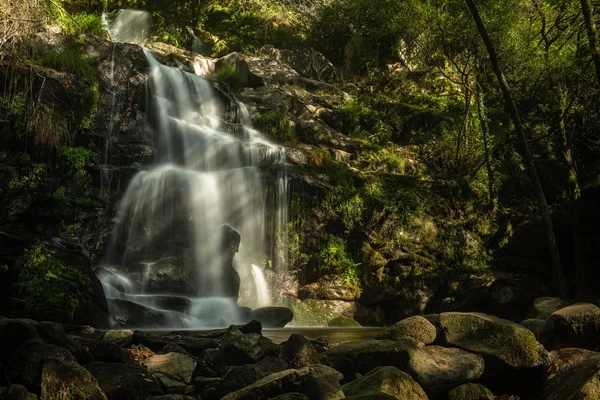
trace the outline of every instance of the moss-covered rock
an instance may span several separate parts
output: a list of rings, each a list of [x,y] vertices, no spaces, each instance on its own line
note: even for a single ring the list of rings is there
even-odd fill
[[[162,395],[164,391],[159,381],[150,374],[146,369],[134,366],[125,365],[118,363],[93,362],[84,366],[94,377],[97,381],[99,386],[109,399],[114,400],[144,400],[155,395]]]
[[[502,362],[507,366],[518,369],[523,368],[530,368],[538,366],[543,362],[539,352],[539,346],[533,333],[519,324],[481,313],[463,313],[454,312],[440,314],[439,320],[443,337],[446,344],[491,357]]]
[[[448,395],[448,400],[493,400],[494,396],[492,392],[487,388],[480,384],[471,383],[467,384],[461,385],[451,390]]]
[[[395,399],[412,400],[426,400],[428,398],[423,388],[406,373],[392,366],[385,366],[387,367],[376,368],[365,375],[343,386],[344,393],[347,397],[356,396],[375,396],[381,394],[386,394]]]
[[[593,304],[585,303],[577,303],[554,312],[546,321],[540,333],[540,340],[547,349],[555,349],[567,347],[583,348],[596,351],[600,349],[600,308]]]
[[[537,340],[538,338],[539,340],[539,336],[542,329],[545,323],[546,322],[542,319],[531,318],[520,322],[520,324],[528,329],[533,332]]]
[[[410,350],[410,361],[408,365],[408,370],[413,377],[423,388],[430,397],[434,398],[441,392],[460,384],[475,381],[483,375],[484,369],[484,360],[480,355],[474,354],[460,349],[437,346],[426,346],[417,348]]]
[[[555,297],[540,297],[535,299],[533,304],[529,313],[529,318],[541,319],[544,320],[551,316],[554,312],[567,306],[568,304],[567,302],[559,298]]]
[[[588,357],[583,361],[577,363],[563,373],[559,373],[549,381],[546,393],[544,397],[547,400],[590,400],[600,398],[600,355],[596,354]]]
[[[99,387],[96,380],[86,369],[75,363],[57,361],[59,360],[49,359],[44,362],[42,370],[41,395],[43,399],[62,399],[85,400],[107,400],[106,396]]]
[[[413,316],[398,322],[385,330],[375,338],[378,339],[388,339],[395,340],[404,338],[413,339],[426,345],[435,342],[437,335],[437,330],[435,326],[422,316]]]
[[[360,323],[351,318],[343,316],[339,316],[335,318],[334,318],[328,322],[328,326],[331,327],[361,327]]]

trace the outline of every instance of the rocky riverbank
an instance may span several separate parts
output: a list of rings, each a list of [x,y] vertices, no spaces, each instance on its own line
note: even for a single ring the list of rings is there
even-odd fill
[[[535,333],[521,324],[480,313],[452,312],[407,318],[389,327],[375,339],[348,342],[330,346],[326,338],[310,339],[295,333],[279,345],[262,335],[262,325],[257,321],[216,331],[156,333],[122,330],[102,331],[23,319],[0,319],[0,399],[104,399],[115,400],[272,399],[448,399],[457,400],[492,399],[597,399],[600,371],[600,340],[600,308],[592,304],[582,303],[567,306],[558,299],[542,298],[535,301],[530,314],[540,323]]]

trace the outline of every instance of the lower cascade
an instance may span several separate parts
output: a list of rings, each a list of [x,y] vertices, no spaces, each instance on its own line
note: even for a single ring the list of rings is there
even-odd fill
[[[208,80],[181,70],[162,65],[148,50],[144,50],[150,66],[146,92],[147,129],[154,135],[156,165],[149,170],[139,172],[131,181],[119,205],[117,222],[101,267],[97,270],[108,299],[112,322],[116,326],[172,328],[176,327],[199,328],[217,327],[249,320],[251,309],[270,306],[272,301],[263,269],[273,248],[264,244],[284,229],[287,221],[287,182],[285,154],[282,148],[271,143],[252,127],[245,107]],[[276,271],[285,270],[285,242],[274,252],[280,256],[269,265]]]

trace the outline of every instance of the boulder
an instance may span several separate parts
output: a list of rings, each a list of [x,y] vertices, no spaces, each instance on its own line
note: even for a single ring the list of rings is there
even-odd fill
[[[86,348],[66,334],[64,329],[60,324],[52,322],[39,322],[35,327],[42,340],[46,343],[55,345],[63,348],[69,351],[74,355],[78,362],[82,364],[93,361],[93,358]]]
[[[423,388],[430,397],[435,398],[439,393],[461,384],[477,380],[483,375],[484,369],[484,360],[480,355],[474,354],[460,349],[435,346],[427,346],[410,350],[410,360],[408,366],[408,371],[413,377]]]
[[[240,366],[234,366],[229,369],[216,389],[217,398],[220,398],[229,393],[239,390],[256,382],[265,377],[277,372],[280,372],[288,369],[288,366],[286,362],[280,359],[274,358],[266,358],[255,364],[248,364]]]
[[[564,349],[555,350],[550,353],[550,357],[554,365],[559,372],[565,371],[589,359],[596,358],[596,359],[600,358],[600,353],[594,352],[589,350],[573,348],[562,348]]]
[[[468,383],[457,387],[451,390],[448,394],[448,400],[494,400],[494,396],[492,392],[486,387],[480,384]]]
[[[540,355],[538,344],[534,335],[531,331],[516,323],[485,314],[477,313],[462,313],[452,312],[440,314],[439,320],[443,337],[446,344],[484,355],[501,362],[508,367],[516,369],[531,368],[541,365],[543,361]]]
[[[354,380],[357,374],[365,374],[375,368],[383,366],[393,366],[406,371],[410,357],[408,350],[417,346],[415,342],[408,340],[390,341],[392,340],[362,340],[364,341],[347,342],[336,346],[320,354],[320,359],[322,363],[331,367],[341,372],[344,376],[344,380],[347,382]]]
[[[389,339],[393,340],[402,339],[413,339],[426,345],[435,342],[437,335],[437,329],[433,324],[423,317],[419,316],[413,316],[400,321],[385,330],[376,337],[376,339]]]
[[[298,290],[298,298],[302,300],[310,299],[321,300],[355,301],[360,297],[360,293],[357,288],[348,285],[341,279],[334,280],[323,280],[305,285]],[[338,152],[342,152],[341,150],[337,150]]]
[[[183,314],[172,311],[162,311],[143,306],[126,300],[118,299],[108,299],[107,301],[112,327],[117,328],[135,327],[138,328],[157,328],[166,326],[180,328],[187,327],[183,318]]]
[[[197,363],[192,357],[174,352],[164,354],[157,354],[152,356],[146,360],[146,369],[161,381],[165,387],[172,388],[184,386],[191,383],[193,378]]]
[[[44,343],[38,340],[29,340],[19,347],[12,357],[8,365],[7,372],[12,383],[22,384],[30,389],[39,388],[41,381],[41,374],[43,362],[50,358],[65,362],[71,362],[76,363],[74,356],[67,350],[54,345]]]
[[[360,398],[377,398],[374,396],[387,395],[392,399],[407,400],[427,400],[428,398],[424,390],[411,376],[400,370],[390,365],[385,367],[377,368],[371,371],[367,374],[343,386],[344,394],[348,397],[360,396]]]
[[[301,393],[287,393],[275,397],[269,400],[309,400],[311,399],[307,396]]]
[[[329,327],[355,327],[359,328],[362,326],[358,322],[351,318],[343,316],[338,316],[329,321],[328,324]]]
[[[290,322],[291,322],[294,316],[292,311],[288,308],[284,307],[264,307],[252,311],[251,316],[252,319],[261,322],[262,326],[266,328],[282,328]]]
[[[94,361],[111,362],[116,362],[128,364],[132,361],[132,357],[131,352],[120,346],[112,342],[101,340],[82,338],[75,339],[88,350]]]
[[[221,365],[230,366],[241,365],[255,363],[269,356],[277,356],[281,349],[269,339],[259,334],[244,334],[235,328],[233,328],[224,336],[216,356],[216,362]]]
[[[317,364],[297,369],[292,369],[272,374],[260,380],[255,383],[235,392],[226,395],[222,400],[241,400],[266,399],[287,393],[294,392],[304,393],[310,398],[326,400],[335,400],[344,398],[344,394],[339,383],[343,376],[337,371],[329,367]]]
[[[284,359],[288,361],[291,367],[295,368],[299,368],[314,364],[319,364],[319,351],[318,347],[302,335],[296,334],[292,334],[282,346],[282,355]]]
[[[131,330],[109,330],[102,336],[102,340],[113,342],[121,341],[121,340],[130,338],[133,336],[134,332]]]
[[[182,394],[169,394],[167,395],[155,396],[149,399],[152,400],[197,400],[197,397],[194,397]]]
[[[139,331],[136,331],[132,337],[132,343],[136,345],[143,345],[155,352],[160,352],[167,344],[177,344],[187,352],[193,356],[198,357],[202,357],[206,349],[217,348],[218,344],[214,339],[204,338],[200,338],[170,334],[166,335],[152,334]]]
[[[19,385],[12,385],[4,392],[0,391],[0,400],[36,400],[39,398],[35,394],[28,392],[27,388],[23,386]]]
[[[550,350],[567,347],[571,347],[582,348],[595,351],[600,349],[600,308],[595,305],[587,303],[577,303],[554,312],[546,321],[540,333],[540,340],[546,348]]]
[[[92,362],[84,367],[97,379],[98,384],[109,400],[145,400],[152,396],[161,395],[164,393],[159,381],[150,374],[146,369],[134,366],[129,366],[117,363]]]
[[[549,379],[546,391],[543,397],[546,400],[590,400],[600,398],[600,354],[588,355],[584,360],[574,363],[571,367],[557,373],[553,379]]]
[[[30,320],[22,319],[2,319],[0,322],[0,363],[8,363],[14,353],[20,346],[24,342],[31,339],[40,339],[39,335],[35,327],[35,322]]]
[[[301,76],[312,79],[331,83],[339,79],[339,72],[328,59],[319,52],[313,48],[298,50],[277,49],[270,45],[266,45],[260,49],[259,54],[282,62],[294,68]]]
[[[537,340],[538,339],[539,339],[541,331],[545,323],[545,320],[532,318],[533,319],[527,319],[523,321],[520,322],[520,324],[528,329],[533,332]]]
[[[75,363],[69,362],[63,362],[53,359],[47,359],[44,363],[42,368],[41,399],[67,399],[106,400],[107,398],[98,385],[97,381],[86,369]]]
[[[531,318],[546,320],[552,313],[569,305],[567,302],[559,298],[555,297],[540,297],[535,299],[529,312],[528,316],[531,320]]]

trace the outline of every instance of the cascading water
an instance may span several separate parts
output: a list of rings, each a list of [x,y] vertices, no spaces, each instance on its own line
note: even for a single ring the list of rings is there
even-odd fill
[[[287,219],[287,181],[284,150],[271,143],[251,127],[248,112],[241,103],[232,102],[234,120],[224,121],[224,106],[211,82],[198,76],[160,64],[149,51],[144,49],[150,68],[147,84],[146,111],[149,117],[147,127],[156,137],[156,166],[150,170],[139,172],[129,185],[119,205],[118,221],[104,260],[102,280],[108,297],[122,299],[156,309],[175,310],[182,313],[189,327],[219,326],[243,320],[243,308],[236,304],[238,286],[241,304],[251,307],[267,306],[271,302],[267,283],[260,268],[269,253],[276,254],[273,266],[280,269],[285,265],[285,242],[279,239],[277,251],[265,241],[284,232]],[[236,263],[237,275],[232,269],[231,237],[235,248],[236,235],[232,228],[241,236]],[[123,38],[122,27],[110,27],[113,37]],[[120,285],[117,291],[112,283],[116,278],[128,280],[129,285]],[[126,18],[129,14],[121,12],[113,21]],[[186,305],[164,308],[164,303]],[[230,129],[238,125],[243,129]]]

